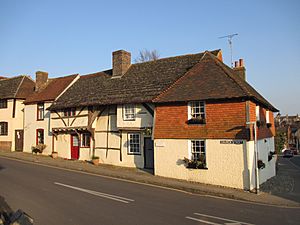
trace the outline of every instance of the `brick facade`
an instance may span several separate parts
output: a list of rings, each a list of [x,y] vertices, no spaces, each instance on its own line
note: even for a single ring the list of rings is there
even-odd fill
[[[155,124],[154,139],[166,138],[185,139],[201,138],[222,139],[220,138],[239,139],[248,139],[248,131],[246,127],[246,102],[227,102],[211,103],[207,102],[205,107],[206,113],[206,124],[201,125],[199,124],[195,125],[187,124],[188,116],[188,104],[184,102],[182,103],[164,105],[160,105],[156,107]]]
[[[191,139],[195,138],[214,139],[220,139],[224,138],[233,139],[254,139],[249,137],[250,133],[246,125],[247,118],[246,113],[246,102],[242,101],[238,102],[231,101],[233,102],[206,102],[205,108],[206,112],[206,124],[187,124],[188,116],[188,102],[158,105],[156,108],[154,135],[154,139]],[[266,109],[260,107],[260,120],[262,124],[258,129],[258,139],[261,139],[271,137],[275,135],[275,130],[273,113],[270,111],[269,116],[271,125],[270,129],[266,124]],[[256,104],[252,102],[249,102],[249,118],[251,122],[256,121]]]

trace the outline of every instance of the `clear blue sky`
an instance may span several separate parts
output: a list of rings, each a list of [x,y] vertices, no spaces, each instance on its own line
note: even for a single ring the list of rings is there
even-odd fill
[[[9,77],[21,74],[27,74],[34,77],[35,71],[40,70],[48,71],[51,77],[62,76],[75,73],[85,74],[111,68],[111,54],[113,50],[124,49],[131,52],[133,60],[141,49],[157,49],[161,57],[166,57],[222,48],[225,63],[230,64],[230,53],[227,40],[217,38],[227,34],[238,33],[233,42],[234,59],[244,58],[247,71],[247,80],[276,107],[280,109],[282,114],[293,114],[300,113],[300,1],[294,0],[258,1],[224,0],[206,1],[202,0],[188,1],[140,1],[92,1],[88,0],[76,1],[51,0],[47,1],[0,0],[0,75]]]

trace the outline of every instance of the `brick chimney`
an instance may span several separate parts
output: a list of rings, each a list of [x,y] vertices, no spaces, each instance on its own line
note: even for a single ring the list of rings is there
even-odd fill
[[[131,64],[131,53],[128,52],[124,50],[119,50],[112,53],[113,69],[113,77],[120,77],[122,76],[126,73],[129,68]]]
[[[41,71],[37,71],[36,74],[36,80],[35,91],[38,91],[42,89],[46,84],[48,80],[48,73],[46,72]]]
[[[233,69],[237,75],[243,79],[244,80],[246,80],[246,70],[245,68],[243,59],[239,59],[239,61],[235,61],[235,65]]]

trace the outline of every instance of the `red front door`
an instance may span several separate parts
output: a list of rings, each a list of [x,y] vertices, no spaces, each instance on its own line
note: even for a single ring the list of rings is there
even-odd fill
[[[79,159],[79,139],[77,135],[71,135],[71,159]]]

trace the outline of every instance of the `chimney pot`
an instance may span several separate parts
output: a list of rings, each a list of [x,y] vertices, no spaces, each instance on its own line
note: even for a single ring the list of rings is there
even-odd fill
[[[235,67],[234,65],[235,69],[237,67],[239,67],[239,62],[237,61],[235,61]]]
[[[239,65],[240,67],[244,67],[244,60],[243,59],[239,59]]]
[[[113,69],[113,77],[118,77],[122,76],[126,73],[129,68],[131,64],[131,53],[128,52],[124,50],[119,50],[112,53]]]
[[[36,74],[36,78],[35,91],[38,91],[42,89],[46,84],[48,80],[48,73],[46,72],[41,71],[37,71]]]

